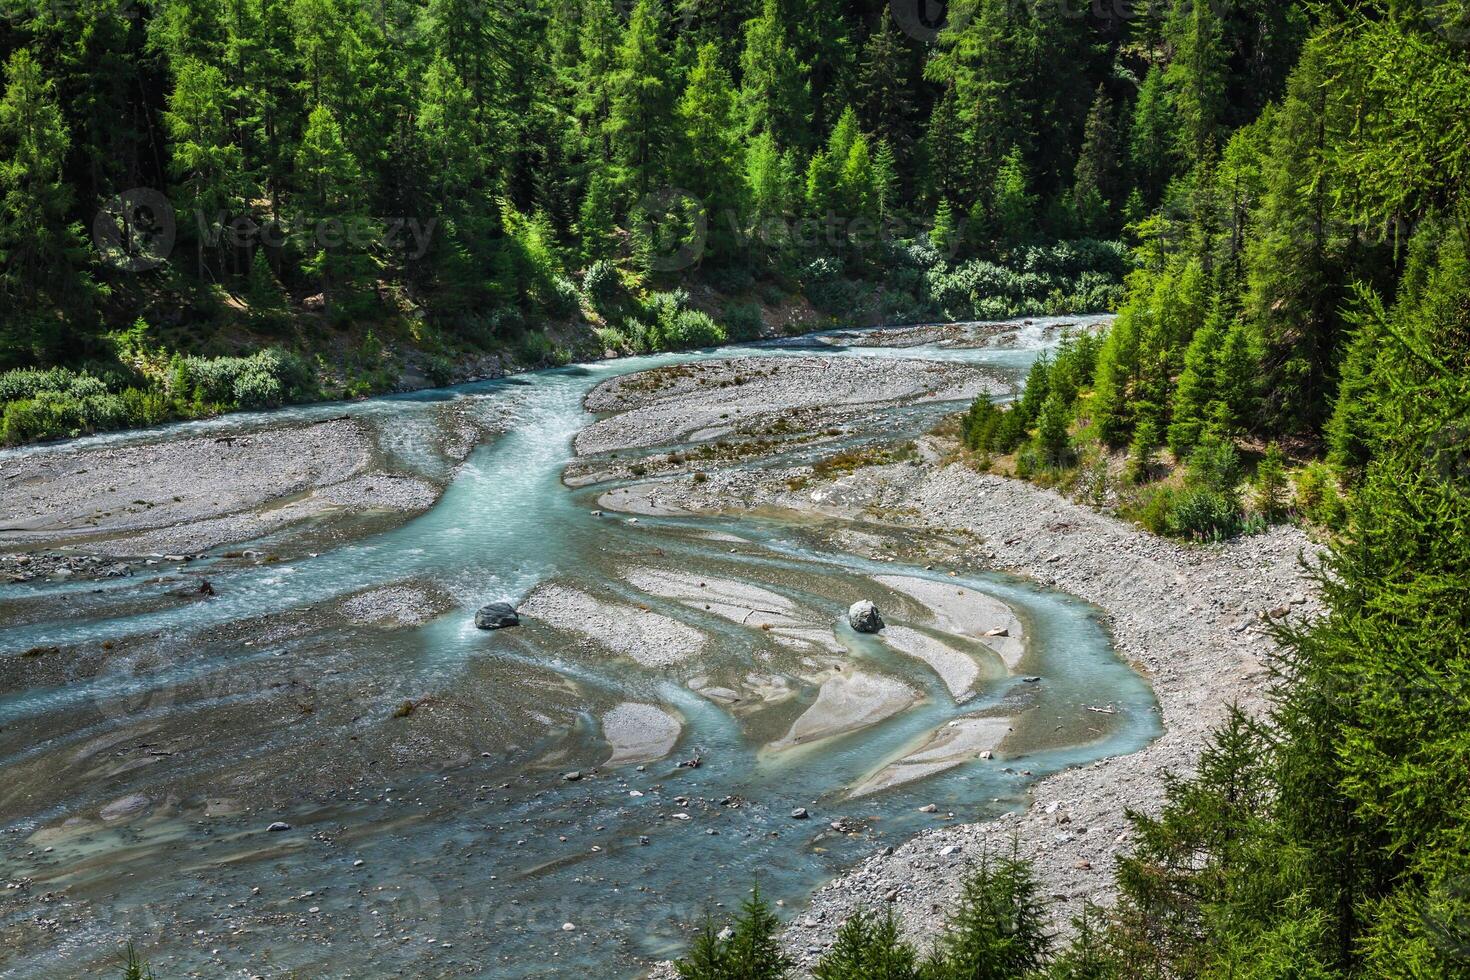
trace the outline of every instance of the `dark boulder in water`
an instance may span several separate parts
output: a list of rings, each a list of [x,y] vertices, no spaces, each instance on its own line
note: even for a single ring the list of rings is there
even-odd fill
[[[502,602],[493,602],[482,607],[475,613],[475,624],[478,628],[486,630],[494,630],[519,625],[519,618],[517,612],[510,604]]]

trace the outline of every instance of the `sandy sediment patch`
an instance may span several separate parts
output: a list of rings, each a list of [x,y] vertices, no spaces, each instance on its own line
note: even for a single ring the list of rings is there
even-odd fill
[[[650,704],[624,701],[603,714],[600,718],[603,736],[612,748],[612,754],[604,764],[610,766],[649,762],[663,758],[671,752],[682,731],[682,721],[664,708]]]
[[[577,589],[555,584],[539,586],[521,605],[519,611],[555,628],[580,635],[614,652],[629,657],[645,667],[666,667],[685,662],[700,653],[706,644],[706,637],[702,632],[673,618],[632,606],[597,598]]]
[[[901,682],[884,676],[862,672],[837,673],[822,683],[815,701],[792,725],[784,737],[768,746],[772,750],[784,750],[873,725],[906,709],[919,700],[919,694]]]
[[[427,586],[404,583],[392,585],[359,593],[343,600],[338,608],[341,615],[356,622],[386,629],[394,629],[423,625],[453,606],[448,596]]]
[[[957,702],[964,702],[974,695],[977,681],[1005,673],[999,662],[987,669],[972,655],[917,630],[905,626],[889,624],[878,637],[896,651],[924,662],[941,678]]]
[[[652,484],[641,484],[634,486],[612,490],[601,495],[598,500],[598,507],[605,510],[646,516],[669,516],[686,515],[690,512],[658,498]]]
[[[732,686],[720,683],[708,676],[692,677],[688,682],[689,689],[736,712],[760,709],[783,703],[795,697],[797,691],[791,678],[779,674],[753,673],[746,674]]]
[[[637,588],[652,595],[676,600],[691,608],[708,612],[742,626],[771,634],[773,639],[791,641],[798,650],[816,647],[839,653],[845,650],[836,640],[830,625],[817,621],[815,616],[780,594],[751,584],[733,580],[651,568],[635,568],[624,571],[623,578]]]
[[[959,765],[983,758],[985,752],[994,753],[1010,731],[1010,718],[1001,717],[968,717],[955,719],[925,735],[916,746],[907,748],[896,758],[881,765],[857,784],[851,791],[850,796],[857,797],[913,782]]]
[[[0,501],[0,546],[23,547],[64,542],[86,542],[98,553],[197,552],[219,544],[262,536],[287,525],[339,509],[413,511],[427,509],[437,497],[440,488],[425,480],[377,470],[373,428],[357,419],[338,419],[317,424],[265,429],[242,434],[193,436],[120,446],[107,445],[18,456],[0,463],[6,491]]]
[[[833,410],[940,399],[972,397],[999,384],[986,373],[973,366],[918,360],[852,358],[848,359],[775,357],[702,362],[612,379],[595,388],[585,399],[589,410],[619,412],[584,429],[576,436],[575,447],[579,455],[646,447],[691,439],[712,439],[729,432],[774,425],[803,409]]]
[[[1014,671],[1025,653],[1023,626],[1011,608],[1000,600],[977,590],[941,581],[917,577],[880,575],[875,580],[893,590],[917,600],[932,612],[936,625],[947,631],[975,638],[995,651],[1010,671]]]

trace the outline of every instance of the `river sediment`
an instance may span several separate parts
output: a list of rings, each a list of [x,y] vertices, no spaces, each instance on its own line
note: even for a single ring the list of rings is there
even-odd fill
[[[942,463],[946,447],[923,434],[981,389],[1005,394],[1060,323],[902,329],[864,350],[872,335],[816,337],[795,346],[591,365],[424,397],[283,412],[280,416],[0,457],[28,498],[0,542],[17,581],[0,594],[0,762],[14,778],[0,800],[4,876],[25,883],[6,943],[21,975],[82,974],[106,945],[135,937],[173,975],[279,966],[328,973],[385,957],[414,974],[555,975],[574,969],[630,974],[679,949],[711,899],[707,882],[761,875],[763,890],[794,908],[829,878],[787,936],[796,951],[813,956],[853,904],[892,897],[918,932],[952,878],[943,867],[1009,826],[1029,827],[1038,806],[1073,799],[1024,836],[1056,890],[1105,895],[1106,858],[1076,858],[1118,823],[1127,794],[1154,803],[1159,765],[1188,765],[1227,695],[1260,689],[1255,606],[1290,579],[1286,553],[1301,542],[1283,531],[1221,550],[1178,549],[1036,489]],[[519,603],[523,625],[490,633],[473,628],[473,610],[491,599]],[[844,612],[857,597],[879,602],[888,635],[852,631]],[[1129,787],[1107,796],[1085,781],[1101,765]],[[181,891],[217,896],[230,910],[176,900]],[[1159,699],[1112,654],[1116,648],[1154,683]],[[120,889],[149,909],[142,932]],[[185,864],[157,862],[164,846],[188,856]],[[46,908],[71,925],[46,933]],[[388,477],[416,488],[389,495]]]

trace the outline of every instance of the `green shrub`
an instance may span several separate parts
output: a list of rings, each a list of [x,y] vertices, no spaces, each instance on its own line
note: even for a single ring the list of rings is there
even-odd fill
[[[1312,463],[1301,470],[1296,477],[1295,504],[1300,513],[1309,521],[1333,530],[1340,529],[1345,523],[1347,514],[1346,505],[1339,491],[1335,474],[1328,465],[1321,463]]]
[[[581,298],[575,284],[566,278],[558,275],[553,278],[549,287],[545,304],[546,308],[552,315],[560,317],[569,317],[579,313],[581,306]]]
[[[622,284],[617,268],[608,260],[598,260],[589,266],[583,276],[583,287],[594,310],[604,313],[616,307],[623,295]]]
[[[1166,524],[1168,533],[1174,536],[1197,540],[1214,541],[1223,540],[1236,534],[1240,528],[1241,515],[1239,506],[1233,497],[1207,486],[1192,486],[1175,495],[1169,510]]]
[[[1128,509],[1128,514],[1149,532],[1162,536],[1169,533],[1169,519],[1174,500],[1174,490],[1167,485],[1153,488],[1143,488],[1139,502]]]
[[[725,330],[704,312],[691,309],[678,311],[672,323],[665,328],[665,349],[680,349],[715,346],[724,343],[727,338]]]
[[[310,366],[296,355],[273,348],[246,357],[184,358],[184,364],[198,396],[203,402],[230,408],[267,408],[310,397],[313,393],[313,375]]]
[[[1240,482],[1240,456],[1233,443],[1227,439],[1208,432],[1201,439],[1188,458],[1188,479],[1191,484],[1222,494],[1232,494]]]
[[[764,324],[760,307],[752,302],[744,304],[733,304],[725,309],[723,316],[726,332],[731,340],[748,340],[758,338],[761,334]]]

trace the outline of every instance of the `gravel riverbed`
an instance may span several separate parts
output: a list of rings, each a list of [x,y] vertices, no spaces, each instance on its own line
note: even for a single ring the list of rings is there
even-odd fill
[[[821,888],[785,931],[785,944],[806,968],[828,948],[840,924],[856,909],[894,905],[908,934],[924,945],[933,939],[967,869],[987,851],[1008,853],[1012,846],[1033,861],[1054,915],[1051,927],[1064,934],[1086,900],[1107,904],[1114,896],[1114,859],[1131,844],[1125,810],[1156,813],[1164,800],[1165,774],[1188,775],[1233,702],[1250,712],[1263,710],[1270,678],[1267,660],[1273,646],[1265,623],[1269,616],[1313,616],[1320,610],[1305,568],[1321,551],[1299,530],[1287,527],[1220,545],[1192,546],[1168,541],[1034,485],[939,462],[940,452],[931,450],[923,463],[869,467],[833,480],[815,480],[810,469],[716,472],[700,483],[672,481],[643,486],[639,500],[691,512],[781,511],[963,534],[973,543],[952,557],[958,567],[1007,571],[1085,599],[1100,608],[1120,654],[1150,681],[1158,700],[1165,733],[1142,751],[1058,773],[1036,783],[1026,810],[983,823],[966,822],[962,814],[934,813],[935,826],[889,853],[877,853]]]

